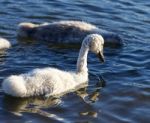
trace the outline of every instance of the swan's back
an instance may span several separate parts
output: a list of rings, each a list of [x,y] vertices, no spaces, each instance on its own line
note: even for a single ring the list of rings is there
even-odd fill
[[[24,78],[26,82],[26,84],[27,90],[31,90],[33,91],[28,94],[35,92],[37,96],[38,95],[41,95],[41,91],[43,95],[49,94],[50,95],[55,95],[60,94],[71,89],[75,88],[77,84],[80,84],[80,82],[85,82],[85,79],[87,82],[87,76],[85,77],[81,75],[80,77],[73,72],[69,71],[70,72],[60,70],[55,68],[45,68],[41,69],[36,69],[31,72],[27,74],[24,74]],[[33,89],[33,85],[35,85],[34,89],[36,89],[37,90],[32,90]]]
[[[58,21],[60,22],[55,22],[51,23],[51,25],[55,25],[66,26],[70,27],[77,28],[84,31],[85,30],[89,31],[94,29],[98,29],[97,28],[96,26],[86,22],[80,21]]]
[[[55,42],[60,43],[81,43],[85,36],[92,33],[91,31],[95,30],[98,28],[93,25],[83,22],[77,21],[59,21],[61,22],[56,22],[43,25],[42,25],[38,27],[34,36],[34,38],[36,38],[40,40],[51,41],[49,42],[57,43]]]
[[[74,88],[76,85],[81,83],[77,83],[81,78],[82,77],[77,77],[76,73],[63,71],[53,68],[44,68],[42,69],[36,69],[28,73],[19,75],[13,75],[5,79],[2,84],[2,87],[5,93],[13,96],[20,97],[36,96],[41,95],[57,95]],[[83,77],[82,79],[84,82],[85,78],[87,81],[87,77]]]

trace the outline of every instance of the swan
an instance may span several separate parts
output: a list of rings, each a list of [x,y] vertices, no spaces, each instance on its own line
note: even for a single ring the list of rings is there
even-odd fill
[[[9,41],[5,39],[0,37],[0,50],[3,49],[1,50],[6,49],[7,49],[11,47],[11,45]]]
[[[87,59],[88,51],[92,51],[93,53],[97,54],[102,62],[104,62],[104,58],[103,51],[104,40],[101,35],[97,34],[91,34],[87,36],[86,36],[83,41],[82,43],[77,62],[77,68],[75,72],[69,71],[65,71],[54,68],[49,67],[40,69],[35,69],[27,73],[22,74],[18,75],[12,75],[3,80],[2,84],[2,88],[6,94],[18,97],[26,97],[42,95],[49,96],[55,96],[60,95],[74,89],[79,86],[87,83],[88,81],[88,76]]]
[[[118,34],[106,31],[99,28],[92,24],[81,21],[57,21],[59,22],[45,23],[41,24],[37,24],[26,22],[20,23],[18,27],[18,31],[17,35],[18,37],[35,39],[36,40],[47,41],[53,43],[83,43],[81,42],[84,38],[84,37],[88,35],[88,34],[92,34],[96,33],[102,35],[105,41],[105,47],[107,44],[107,46],[111,45],[120,46],[122,45],[122,40]]]

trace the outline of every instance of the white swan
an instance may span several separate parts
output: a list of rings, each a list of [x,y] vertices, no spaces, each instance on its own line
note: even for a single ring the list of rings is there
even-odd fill
[[[5,93],[13,96],[20,97],[25,97],[41,95],[47,95],[52,96],[61,94],[69,91],[70,90],[74,89],[80,85],[87,83],[88,79],[87,59],[88,52],[89,50],[93,52],[99,56],[102,62],[103,61],[104,63],[103,49],[104,41],[101,35],[95,34],[91,34],[84,38],[79,54],[79,56],[77,62],[77,70],[74,72],[70,72],[64,71],[54,68],[50,68],[50,67],[42,69],[36,69],[28,73],[19,75],[13,75],[5,79],[2,84],[2,87]]]
[[[39,24],[41,25],[30,23],[20,23],[19,26],[18,33],[18,37],[31,38],[36,40],[47,41],[53,43],[83,43],[81,42],[84,38],[84,37],[88,35],[88,34],[92,34],[96,33],[102,35],[105,41],[105,45],[113,45],[118,46],[122,45],[122,40],[118,34],[110,32],[100,29],[94,25],[81,21],[59,21],[57,22],[49,23]]]
[[[9,41],[5,39],[0,37],[0,50],[3,49],[1,50],[6,49],[7,49],[11,47],[11,45]]]

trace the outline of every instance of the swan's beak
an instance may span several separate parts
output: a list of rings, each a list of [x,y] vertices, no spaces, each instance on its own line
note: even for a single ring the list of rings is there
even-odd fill
[[[99,58],[102,63],[106,60],[104,58],[103,51],[102,53],[101,51],[97,54]]]

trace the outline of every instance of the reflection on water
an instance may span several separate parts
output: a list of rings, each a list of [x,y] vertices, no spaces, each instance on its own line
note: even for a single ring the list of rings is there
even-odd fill
[[[3,97],[2,104],[2,109],[5,111],[11,112],[14,115],[22,117],[23,115],[23,113],[29,113],[38,115],[58,121],[61,121],[65,122],[65,120],[63,117],[56,115],[58,114],[51,113],[48,109],[52,108],[56,108],[60,106],[61,106],[63,96],[62,99],[60,96],[59,98],[53,97],[45,98],[47,97],[37,97],[23,98],[19,98],[6,95]],[[90,106],[90,103],[93,103],[99,98],[100,90],[103,87],[100,85],[103,85],[103,81],[100,81],[96,83],[95,87],[91,87],[96,89],[95,90],[95,91],[88,93],[87,88],[81,88],[78,90],[74,92],[74,94],[81,98],[84,103]],[[87,109],[83,111],[78,112],[79,115],[84,116],[97,117],[97,112],[92,109],[88,109],[90,108]]]
[[[21,112],[26,109],[29,109],[34,107],[35,108],[46,108],[51,107],[56,105],[60,105],[58,104],[62,102],[60,101],[62,100],[53,98],[44,99],[43,97],[39,97],[25,98],[17,98],[9,96],[4,96],[3,103],[3,108],[9,111],[14,112]]]
[[[0,64],[4,63],[2,62],[5,61],[5,59],[7,52],[3,50],[0,50]]]
[[[13,113],[15,115],[22,116],[22,114],[23,112],[36,114],[40,115],[44,117],[60,120],[64,120],[63,119],[58,117],[54,114],[48,113],[47,111],[41,110],[43,109],[57,106],[58,105],[61,103],[61,100],[57,98],[49,98],[45,99],[42,97],[26,98],[17,98],[9,96],[5,96],[3,99],[3,109]]]

